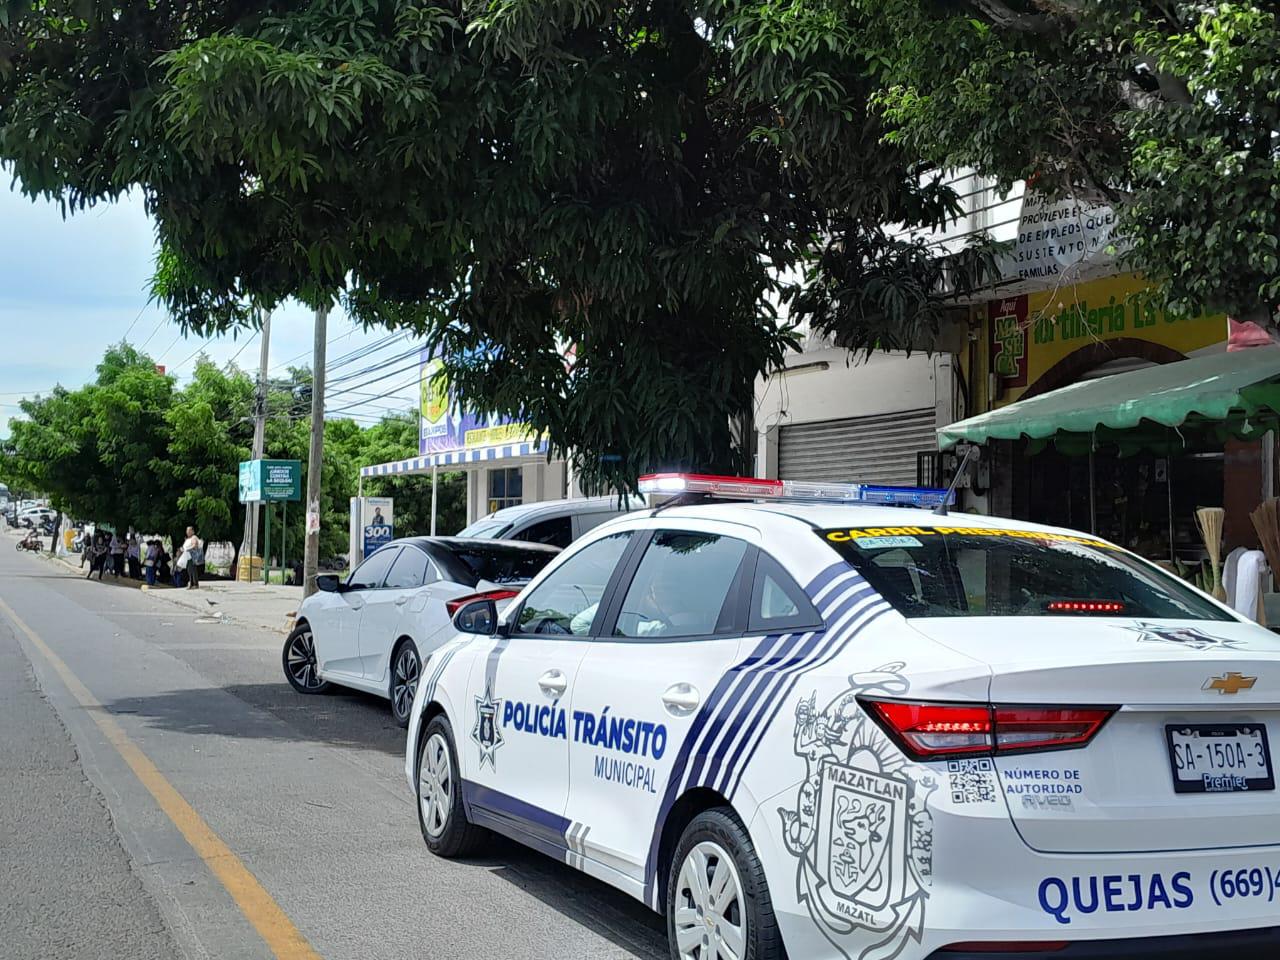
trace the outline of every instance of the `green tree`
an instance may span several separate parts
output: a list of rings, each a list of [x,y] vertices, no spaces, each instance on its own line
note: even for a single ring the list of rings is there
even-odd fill
[[[838,6],[748,2],[560,3],[509,0],[470,7],[440,0],[293,0],[240,3],[49,0],[35,6],[11,2],[0,30],[0,150],[28,192],[60,197],[72,211],[141,186],[163,245],[155,291],[186,327],[206,332],[244,323],[289,295],[317,307],[341,297],[349,313],[368,324],[411,329],[440,346],[469,405],[531,421],[590,486],[628,486],[648,468],[745,469],[750,446],[734,441],[750,418],[754,382],[797,344],[791,322],[807,318],[861,348],[927,338],[941,319],[940,270],[922,242],[894,238],[887,225],[936,227],[957,211],[954,195],[895,143],[870,105],[878,62],[861,46],[860,24]],[[990,269],[990,251],[980,247],[960,255],[946,275],[956,289]]]
[[[1023,178],[1041,192],[1111,203],[1129,247],[1128,264],[1160,285],[1172,309],[1193,311],[1205,306],[1260,323],[1275,335],[1280,295],[1280,75],[1280,7],[1270,2],[1176,2],[1086,3],[1079,0],[971,0],[944,4],[907,0],[853,0],[846,15],[864,27],[863,42],[876,58],[891,139],[923,159],[946,168],[970,166],[1007,184]]]
[[[175,494],[157,469],[168,458],[168,415],[173,399],[173,380],[158,373],[152,360],[129,345],[110,347],[98,367],[95,381],[75,391],[58,387],[47,397],[21,401],[27,419],[11,421],[11,431],[4,447],[5,473],[16,482],[47,493],[55,508],[79,517],[105,523],[117,530],[173,530]]]
[[[165,488],[178,492],[173,512],[186,520],[169,532],[185,529],[186,524],[194,525],[206,542],[230,541],[238,554],[243,531],[244,509],[238,502],[238,464],[250,457],[253,432],[252,411],[254,384],[250,377],[235,367],[223,370],[202,356],[197,363],[190,384],[176,395],[164,418],[168,429],[167,456],[156,463],[155,469]]]
[[[395,503],[395,528],[397,536],[428,535],[431,529],[431,478],[420,476],[392,476],[371,478],[363,484],[366,496],[393,496]],[[419,452],[419,424],[414,414],[384,416],[381,421],[363,431],[360,461],[364,465],[390,462],[416,456]],[[456,533],[466,525],[466,474],[455,472],[439,472],[437,479],[437,533],[442,536]]]

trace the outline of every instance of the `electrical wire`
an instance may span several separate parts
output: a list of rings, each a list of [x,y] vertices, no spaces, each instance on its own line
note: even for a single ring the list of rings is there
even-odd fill
[[[260,336],[262,330],[257,330],[248,338],[245,341],[232,357],[227,362],[228,365],[233,364],[238,357],[244,352],[244,350]]]

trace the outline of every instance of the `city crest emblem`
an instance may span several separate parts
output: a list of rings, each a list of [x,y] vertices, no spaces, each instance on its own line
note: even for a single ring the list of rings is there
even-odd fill
[[[815,695],[801,700],[796,709],[795,753],[806,761],[806,777],[791,808],[780,808],[784,844],[797,861],[796,896],[840,954],[852,960],[892,960],[910,939],[920,939],[932,877],[933,821],[927,802],[938,784],[931,770],[909,763],[858,705],[857,696],[866,692],[899,696],[909,689],[900,662],[849,677],[850,688],[820,710]]]
[[[822,766],[818,811],[817,849],[822,853],[820,872],[832,894],[850,902],[850,907],[837,907],[837,912],[857,911],[856,903],[863,908],[882,909],[904,897],[906,880],[905,845],[901,839],[906,834],[907,786],[902,782],[867,771],[828,762]]]

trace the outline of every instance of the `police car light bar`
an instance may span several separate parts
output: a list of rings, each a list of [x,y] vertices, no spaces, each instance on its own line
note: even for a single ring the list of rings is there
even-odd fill
[[[639,477],[639,489],[644,494],[673,495],[692,493],[727,499],[782,499],[907,506],[930,508],[954,501],[954,495],[943,489],[842,483],[794,481],[681,473],[663,473]]]

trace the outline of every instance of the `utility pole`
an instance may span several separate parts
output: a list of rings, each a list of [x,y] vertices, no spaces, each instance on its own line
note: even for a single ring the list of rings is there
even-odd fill
[[[265,456],[265,427],[267,415],[269,347],[271,315],[267,312],[263,317],[261,327],[260,359],[254,406],[254,433],[251,459],[258,460]],[[241,556],[251,558],[256,554],[261,504],[256,502],[246,505],[245,530]],[[246,582],[253,582],[254,576],[250,558],[246,572]]]
[[[328,305],[316,309],[312,374],[311,434],[308,462],[306,502],[307,506],[304,563],[304,598],[316,592],[315,582],[318,569],[321,485],[324,435],[324,395]]]

